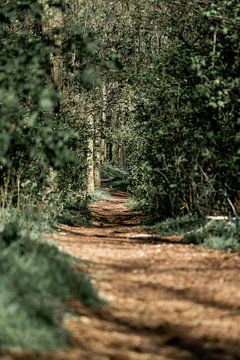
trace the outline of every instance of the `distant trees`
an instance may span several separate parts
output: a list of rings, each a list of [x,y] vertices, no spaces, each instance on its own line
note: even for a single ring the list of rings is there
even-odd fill
[[[92,18],[87,21],[100,38],[98,55],[102,61],[107,58],[109,48],[119,71],[114,66],[104,75],[109,89],[108,101],[107,122],[110,126],[106,132],[107,142],[114,143],[113,161],[119,161],[119,149],[125,148],[131,181],[131,191],[141,199],[146,199],[146,209],[153,218],[172,216],[187,213],[197,213],[202,216],[213,211],[231,211],[227,198],[237,205],[238,201],[239,183],[237,175],[239,171],[238,129],[239,87],[238,81],[239,61],[239,10],[238,1],[206,2],[188,0],[179,2],[157,1],[145,2],[141,1],[121,2],[107,5],[100,1],[92,7]]]
[[[57,174],[58,190],[64,194],[71,192],[85,194],[100,185],[100,169],[106,158],[116,163],[121,162],[128,168],[130,176],[130,189],[138,198],[146,200],[146,211],[154,218],[173,216],[189,212],[204,215],[211,211],[228,211],[227,197],[237,206],[239,194],[239,78],[239,0],[225,0],[214,2],[200,1],[122,1],[108,2],[100,0],[63,1],[59,0],[20,1],[4,0],[0,6],[0,29],[1,37],[0,64],[1,68],[0,87],[1,188],[3,200],[7,187],[18,188],[18,195],[14,192],[13,197],[15,204],[21,192],[28,191],[36,194],[42,191],[48,180],[44,171],[49,165],[58,170]],[[40,173],[42,181],[35,181]]]

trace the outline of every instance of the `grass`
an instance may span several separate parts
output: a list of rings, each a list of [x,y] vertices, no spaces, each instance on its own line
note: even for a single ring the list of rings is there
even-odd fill
[[[97,189],[92,195],[91,197],[91,201],[94,202],[102,200],[106,200],[110,198],[112,196],[106,191],[101,189]]]
[[[46,225],[31,221],[29,215],[24,214],[20,215],[19,211],[13,210],[1,211],[0,254],[0,349],[10,348],[42,350],[68,347],[69,334],[62,328],[62,320],[66,312],[63,303],[68,300],[78,300],[85,305],[91,307],[102,305],[103,301],[99,298],[98,293],[88,277],[82,272],[75,270],[75,265],[81,261],[62,252],[54,245],[49,242],[40,240],[39,233]],[[8,223],[10,216],[12,221]]]
[[[218,236],[212,236],[210,237],[205,239],[204,244],[205,247],[214,249],[223,250],[227,250],[240,251],[240,245],[239,241],[235,238],[231,237],[232,238],[227,238],[222,236],[216,237]]]
[[[184,235],[184,241],[187,243],[191,243],[204,246],[208,248],[223,250],[228,250],[239,251],[240,249],[239,233],[236,224],[235,220],[212,220],[207,222],[196,230],[194,231],[190,231]]]
[[[171,235],[176,234],[183,235],[188,232],[197,230],[200,226],[204,224],[204,221],[205,220],[187,215],[185,216],[181,216],[179,217],[166,219],[165,221],[158,223],[154,226],[153,225],[153,229],[156,233],[160,233],[162,235]]]
[[[110,194],[106,191],[99,189],[85,199],[83,199],[77,196],[72,196],[66,199],[65,199],[63,208],[61,212],[56,216],[56,220],[58,224],[62,224],[72,226],[77,226],[90,224],[91,220],[91,212],[88,207],[90,203],[95,202],[101,200],[105,200],[109,198]]]
[[[128,198],[127,203],[127,207],[132,210],[135,211],[143,211],[145,210],[147,205],[146,200],[140,199],[142,200],[137,200],[137,199],[133,197],[129,197],[131,198]]]
[[[233,220],[213,220],[209,221],[191,216],[187,215],[187,216],[178,217],[174,219],[167,219],[164,221],[157,224],[151,228],[153,232],[158,234],[165,235],[174,235],[176,234],[183,235],[183,240],[185,243],[192,244],[209,248],[224,250],[240,251],[240,244],[239,233],[236,222]]]
[[[54,224],[55,225],[57,224],[48,217],[48,213],[43,211],[39,211],[36,207],[30,207],[30,205],[27,209],[21,210],[14,208],[0,209],[0,232],[4,230],[4,226],[10,222],[16,222],[21,231],[27,233],[31,233],[31,237],[39,237],[39,234],[51,232]]]

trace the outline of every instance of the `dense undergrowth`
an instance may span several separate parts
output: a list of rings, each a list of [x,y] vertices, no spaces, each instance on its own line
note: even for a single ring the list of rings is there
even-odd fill
[[[91,197],[87,197],[83,199],[77,195],[73,195],[64,201],[62,210],[56,216],[56,222],[57,224],[61,224],[73,226],[77,226],[90,223],[90,211],[88,207],[89,204],[91,200]]]
[[[50,230],[49,225],[44,219],[36,221],[33,211],[25,213],[14,210],[3,210],[1,214],[0,251],[0,321],[1,325],[0,336],[0,349],[7,348],[29,348],[34,350],[59,348],[68,346],[68,332],[63,328],[62,321],[67,309],[64,305],[64,301],[76,299],[87,306],[94,307],[103,304],[89,278],[83,273],[73,268],[80,261],[62,252],[49,241],[41,240],[41,233],[45,233]]]

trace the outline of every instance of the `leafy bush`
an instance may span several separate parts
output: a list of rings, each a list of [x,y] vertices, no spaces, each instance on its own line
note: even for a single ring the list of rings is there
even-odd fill
[[[79,31],[73,35],[69,29],[63,33],[64,24],[53,21],[46,27],[47,18],[45,2],[25,0],[16,1],[9,0],[0,2],[0,32],[1,38],[0,57],[1,75],[0,98],[0,205],[4,207],[14,206],[21,207],[27,204],[36,205],[38,201],[45,197],[49,189],[49,176],[52,171],[56,171],[55,192],[77,192],[83,194],[86,189],[87,167],[87,145],[88,131],[83,120],[85,112],[81,107],[81,117],[79,121],[80,106],[78,101],[73,100],[73,95],[79,94],[80,90],[79,82],[71,86],[63,81],[64,76],[68,77],[69,62],[71,62],[73,48],[77,56],[76,61],[84,61],[87,69],[86,59],[90,56],[90,47],[87,53],[88,41],[80,41],[82,35]],[[49,2],[49,9],[53,18],[64,12],[66,2],[62,1]],[[67,65],[59,70],[57,60]],[[66,22],[70,28],[72,24],[67,13]],[[57,81],[54,75],[58,69],[61,73]],[[62,50],[55,38],[61,39]]]
[[[16,223],[22,234],[30,234],[31,238],[38,239],[45,233],[48,233],[53,230],[54,221],[49,217],[49,213],[38,209],[38,208],[33,206],[31,207],[29,206],[22,210],[15,208],[0,209],[0,232],[2,232],[8,223]]]
[[[90,220],[90,211],[88,207],[90,200],[89,198],[83,198],[78,195],[71,192],[68,194],[66,194],[66,196],[62,201],[62,208],[56,215],[56,219],[55,217],[56,222],[61,224],[73,226],[77,226],[85,224],[89,224]]]

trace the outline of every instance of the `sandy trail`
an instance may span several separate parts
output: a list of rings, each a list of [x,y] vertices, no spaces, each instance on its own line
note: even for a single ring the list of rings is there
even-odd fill
[[[40,354],[36,357],[29,353],[15,355],[15,359],[53,359],[116,360],[205,360],[232,360],[240,359],[240,254],[223,252],[198,248],[181,243],[181,239],[177,237],[158,239],[145,239],[144,231],[140,226],[141,214],[129,211],[125,206],[126,194],[115,192],[110,199],[98,202],[92,206],[93,213],[95,220],[92,227],[62,227],[60,233],[53,235],[54,240],[65,251],[88,262],[80,268],[89,273],[100,290],[100,294],[110,302],[111,306],[92,312],[74,301],[69,304],[79,314],[66,318],[65,323],[72,333],[71,341],[73,348],[66,352]],[[6,356],[1,358],[7,360],[11,358]]]

